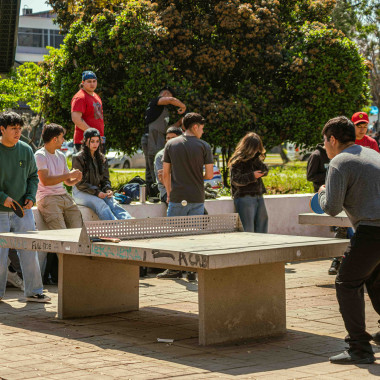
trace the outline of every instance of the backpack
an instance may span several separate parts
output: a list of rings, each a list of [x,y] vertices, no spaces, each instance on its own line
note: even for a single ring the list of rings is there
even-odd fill
[[[131,198],[132,201],[137,201],[139,200],[140,190],[140,185],[137,183],[128,183],[122,186],[121,186],[117,193],[119,193],[130,198]]]

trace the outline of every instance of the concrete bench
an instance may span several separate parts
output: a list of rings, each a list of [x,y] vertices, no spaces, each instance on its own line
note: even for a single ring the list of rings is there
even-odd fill
[[[345,212],[343,212],[334,217],[326,214],[304,213],[299,214],[298,220],[300,224],[309,225],[327,226],[346,227],[352,227],[351,223]]]
[[[21,249],[33,249],[48,252],[58,252],[59,259],[58,318],[80,317],[139,310],[139,265],[198,272],[199,322],[199,343],[203,345],[231,342],[242,339],[275,336],[286,332],[285,262],[341,256],[349,241],[340,239],[268,234],[257,234],[241,232],[242,228],[237,214],[170,218],[157,218],[114,221],[86,222],[84,229],[37,231],[22,233],[0,233],[0,246]],[[122,243],[91,242],[89,236],[120,236]],[[142,235],[136,237],[133,233]]]
[[[287,195],[268,195],[264,196],[269,219],[268,232],[274,234],[282,234],[302,236],[332,237],[333,235],[328,227],[321,225],[307,225],[298,223],[298,215],[302,213],[306,213],[310,211],[309,204],[309,199],[314,194],[289,194]],[[150,217],[162,217],[166,216],[166,205],[159,203],[155,204],[147,203],[144,204],[138,203],[127,205],[122,205],[132,216],[138,219]],[[235,212],[233,200],[229,197],[222,197],[215,200],[206,200],[205,206],[210,215],[222,214]],[[97,216],[91,209],[79,205],[84,221],[91,221],[98,220]],[[37,229],[42,230],[48,229],[43,221],[36,207],[33,210],[36,222]]]

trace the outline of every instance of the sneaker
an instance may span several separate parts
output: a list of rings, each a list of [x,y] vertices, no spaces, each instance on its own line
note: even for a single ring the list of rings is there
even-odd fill
[[[26,297],[26,300],[32,302],[46,303],[51,302],[51,298],[43,294],[37,294],[35,295]]]
[[[163,272],[157,275],[156,278],[161,279],[171,279],[182,278],[182,271],[174,270],[173,270],[168,269]]]
[[[378,333],[372,334],[372,338],[373,342],[377,345],[380,345],[380,332],[376,332]]]
[[[191,282],[196,281],[196,272],[187,272],[186,276],[188,281]]]
[[[7,281],[15,287],[16,287],[24,291],[24,288],[23,281],[16,272],[12,272],[8,270],[8,272]]]
[[[329,358],[330,362],[334,364],[370,364],[374,363],[376,359],[375,358],[373,354],[365,353],[361,354],[355,352],[355,353],[350,350],[347,350],[340,354],[333,356]]]
[[[334,258],[328,271],[328,274],[331,275],[337,275],[338,273],[341,262],[339,256],[338,258]]]

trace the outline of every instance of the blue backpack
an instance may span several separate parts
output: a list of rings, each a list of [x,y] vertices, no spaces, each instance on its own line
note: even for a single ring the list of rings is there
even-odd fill
[[[139,200],[140,190],[140,185],[137,183],[129,183],[124,185],[117,191],[123,195],[130,197],[132,200],[133,201],[137,201]]]

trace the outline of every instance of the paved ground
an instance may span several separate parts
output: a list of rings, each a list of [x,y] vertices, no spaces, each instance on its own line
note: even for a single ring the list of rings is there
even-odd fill
[[[237,345],[201,347],[197,343],[197,284],[189,284],[186,280],[168,281],[145,278],[140,281],[141,311],[98,317],[60,321],[56,319],[57,303],[57,288],[53,286],[47,288],[53,301],[51,305],[25,304],[20,291],[8,288],[4,301],[0,305],[0,378],[9,380],[22,379],[134,379],[319,379],[360,379],[380,376],[380,365],[340,366],[331,364],[326,360],[330,355],[340,352],[345,346],[343,339],[345,332],[336,301],[332,276],[326,275],[330,261],[317,261],[286,265],[288,333],[284,337],[259,341],[247,341]],[[377,317],[366,296],[368,330],[373,333],[377,328]],[[156,338],[174,338],[174,344],[157,343]],[[379,349],[375,348],[376,355],[380,363]]]

